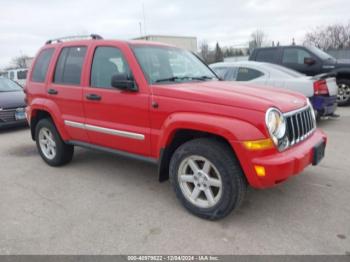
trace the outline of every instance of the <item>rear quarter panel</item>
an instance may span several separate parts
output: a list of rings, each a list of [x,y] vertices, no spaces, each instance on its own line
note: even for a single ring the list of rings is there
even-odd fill
[[[328,90],[329,90],[329,94],[330,96],[334,96],[338,94],[338,86],[336,82],[336,78],[328,78],[326,79]]]

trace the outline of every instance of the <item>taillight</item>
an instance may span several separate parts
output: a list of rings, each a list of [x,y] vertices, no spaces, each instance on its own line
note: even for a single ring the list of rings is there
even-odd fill
[[[315,82],[314,83],[314,95],[329,95],[329,91],[328,89],[326,80],[319,80]]]

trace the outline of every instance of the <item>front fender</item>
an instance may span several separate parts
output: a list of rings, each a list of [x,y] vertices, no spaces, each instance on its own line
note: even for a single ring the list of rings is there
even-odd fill
[[[236,141],[257,140],[266,138],[266,134],[250,123],[242,120],[222,116],[192,113],[175,113],[171,115],[165,120],[160,133],[160,137],[158,145],[158,153],[162,148],[166,148],[171,143],[172,139],[178,130],[186,129],[191,130],[205,132],[213,134],[224,138],[228,141]]]

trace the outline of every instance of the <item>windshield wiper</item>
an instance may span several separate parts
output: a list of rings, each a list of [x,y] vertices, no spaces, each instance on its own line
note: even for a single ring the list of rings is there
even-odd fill
[[[197,77],[193,76],[184,76],[182,77],[172,77],[161,79],[159,79],[155,81],[156,83],[165,82],[174,82],[188,79],[189,80],[198,80],[202,81],[209,80],[213,79],[213,77],[205,76],[201,76]]]
[[[197,77],[192,77],[192,79],[197,80],[210,80],[214,79],[214,77],[206,76],[201,76]]]

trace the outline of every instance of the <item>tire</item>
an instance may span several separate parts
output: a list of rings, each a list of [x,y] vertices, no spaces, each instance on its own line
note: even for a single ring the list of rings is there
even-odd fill
[[[341,106],[346,106],[350,105],[350,80],[348,79],[340,79],[337,81],[338,87],[338,105]]]
[[[176,150],[171,158],[169,174],[170,180],[177,197],[182,204],[188,211],[197,216],[205,219],[216,220],[223,218],[239,207],[243,201],[247,188],[247,182],[237,159],[229,146],[222,142],[213,139],[201,138],[184,143]],[[206,171],[200,176],[201,172],[206,170],[206,164],[210,167],[208,172]],[[195,173],[193,168],[197,168],[197,173]],[[183,172],[185,172],[186,176],[182,176]],[[193,166],[193,161],[197,165]],[[221,183],[221,188],[217,186]],[[199,196],[196,198],[191,196]]]
[[[74,146],[68,145],[63,141],[58,132],[53,122],[49,119],[42,119],[37,123],[35,131],[35,138],[38,151],[44,161],[49,165],[55,167],[62,166],[68,163],[72,160],[74,152]],[[51,152],[49,149],[52,148]],[[55,145],[54,147],[53,142]]]

